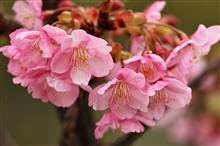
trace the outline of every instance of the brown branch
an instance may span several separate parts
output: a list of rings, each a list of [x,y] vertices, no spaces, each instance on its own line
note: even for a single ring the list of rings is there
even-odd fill
[[[57,8],[59,4],[62,0],[44,0],[43,3],[43,10],[48,10]]]
[[[60,118],[62,122],[63,127],[62,132],[60,143],[60,146],[98,146],[99,144],[95,138],[94,135],[94,122],[91,115],[90,110],[88,106],[88,100],[87,102],[88,97],[88,93],[84,92],[86,91],[81,90],[79,99],[78,100],[75,104],[66,110],[65,115],[66,116],[62,117],[63,111],[59,111]]]
[[[1,11],[0,14],[0,35],[8,34],[15,30],[16,29],[20,27],[20,25],[11,17],[7,15],[2,13]]]
[[[61,135],[60,146],[80,146],[79,143],[79,139],[78,135],[76,131],[77,123],[76,125],[77,118],[79,114],[79,111],[78,106],[79,105],[75,104],[74,105],[67,109],[66,113],[65,114],[62,118],[61,125],[62,123],[62,131]]]

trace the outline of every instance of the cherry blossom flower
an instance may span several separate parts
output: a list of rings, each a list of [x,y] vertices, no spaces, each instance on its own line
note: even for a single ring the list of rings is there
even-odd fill
[[[134,72],[135,71],[125,68],[118,70],[118,72],[117,77],[105,84],[101,85],[97,87],[90,93],[89,100],[89,105],[94,107],[93,108],[96,110],[104,110],[108,108],[109,107],[113,113],[121,118],[130,118],[136,114],[137,110],[144,111],[145,111],[146,113],[149,100],[149,96],[146,93],[142,92],[142,88],[144,87],[145,83],[145,79],[143,74]]]
[[[220,27],[219,25],[213,26],[207,28],[203,25],[200,25],[197,30],[191,37],[190,39],[185,41],[178,46],[173,50],[169,56],[166,61],[166,64],[169,69],[169,75],[177,78],[183,82],[187,83],[186,76],[189,74],[192,67],[195,61],[195,58],[198,58],[203,56],[207,54],[209,51],[212,45],[216,43],[220,40]]]
[[[95,135],[97,139],[102,138],[103,136],[107,131],[110,128],[114,130],[120,130],[124,133],[128,133],[132,132],[139,133],[144,131],[144,127],[139,121],[134,118],[130,119],[122,119],[117,116],[114,114],[110,112],[108,112],[103,115],[101,119],[98,123],[96,123],[97,126],[95,130]]]
[[[42,27],[40,31],[31,31],[24,29],[19,29],[14,32],[10,35],[11,45],[1,48],[1,50],[5,56],[9,58],[8,71],[14,76],[13,81],[16,84],[20,84],[23,86],[28,88],[29,93],[31,93],[34,99],[40,99],[45,102],[49,101],[57,106],[65,107],[69,106],[75,102],[79,94],[79,87],[72,83],[68,77],[59,75],[52,74],[50,68],[50,64],[51,60],[55,53],[59,50],[61,45],[62,39],[66,37],[66,32],[56,27],[47,25]]]
[[[59,52],[57,52],[51,63],[51,66],[52,72],[59,74],[63,74],[67,72],[69,72],[69,76],[71,77],[73,83],[79,85],[88,85],[92,75],[96,77],[103,77],[109,74],[109,72],[113,67],[114,65],[113,60],[110,54],[111,48],[107,43],[105,40],[96,37],[88,34],[85,31],[81,30],[74,30],[71,35],[72,36],[69,36],[63,41],[62,46],[62,50]]]
[[[24,75],[26,79],[27,77],[25,74],[31,71],[35,70],[39,68],[45,68],[46,71],[50,68],[48,62],[55,52],[59,47],[60,46],[58,41],[60,36],[66,36],[66,32],[58,28],[50,26],[51,25],[47,25],[43,27],[42,27],[41,31],[31,31],[23,29],[19,29],[12,33],[11,33],[10,37],[11,41],[11,45],[3,47],[1,50],[5,56],[9,58],[10,59],[8,68],[10,73],[15,76],[14,80],[16,83],[20,83],[25,86],[29,83],[24,83],[28,80],[24,80],[23,81]]]
[[[145,76],[146,82],[151,83],[152,83],[162,78],[166,75],[166,66],[164,61],[160,56],[153,54],[148,54],[146,53],[142,55],[144,56],[135,56],[131,58],[124,61],[126,69],[127,68],[129,68],[137,72],[139,72],[143,74]]]
[[[14,3],[13,8],[13,9],[16,14],[16,20],[26,28],[29,29],[33,29],[38,30],[42,27],[43,23],[42,18],[42,0],[18,0]]]
[[[163,115],[167,107],[172,108],[180,108],[185,106],[190,103],[192,97],[191,92],[191,88],[188,87],[188,86],[177,80],[172,78],[167,77],[162,80],[158,81],[154,84],[152,86],[153,90],[157,92],[152,96],[150,96],[149,103],[149,108],[148,112],[142,113],[141,115],[146,118],[149,119],[159,120]]]
[[[165,7],[166,3],[165,1],[157,1],[152,4],[146,9],[145,8],[144,15],[145,13],[145,18],[149,21],[156,21],[160,19],[161,18],[161,14],[160,13],[163,9]]]

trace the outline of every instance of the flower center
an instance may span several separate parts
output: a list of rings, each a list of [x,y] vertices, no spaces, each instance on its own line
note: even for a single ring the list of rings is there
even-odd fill
[[[89,57],[88,51],[84,48],[75,48],[73,52],[72,59],[73,65],[76,67],[84,67],[88,65],[88,61]]]
[[[150,62],[146,62],[148,63],[141,64],[140,68],[140,72],[147,78],[149,79],[153,79],[155,75],[156,69],[154,65]]]
[[[35,53],[37,53],[37,55],[41,56],[43,52],[41,48],[39,47],[40,39],[41,38],[39,38],[35,40],[32,45],[33,51]]]
[[[157,91],[154,96],[151,96],[150,99],[150,104],[153,105],[157,105],[164,104],[168,102],[169,102],[170,99],[166,91],[164,90],[159,90],[161,91]]]
[[[127,84],[123,82],[120,82],[116,84],[113,88],[111,100],[111,103],[116,104],[119,106],[122,105],[126,104],[129,99],[129,88]]]

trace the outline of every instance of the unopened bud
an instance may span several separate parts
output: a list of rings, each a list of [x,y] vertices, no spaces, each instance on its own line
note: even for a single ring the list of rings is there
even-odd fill
[[[70,23],[72,20],[72,13],[68,11],[65,11],[61,13],[58,17],[59,20],[65,23]]]

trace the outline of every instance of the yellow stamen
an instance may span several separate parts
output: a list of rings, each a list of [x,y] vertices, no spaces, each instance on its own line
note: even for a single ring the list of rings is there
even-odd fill
[[[88,60],[89,56],[87,50],[84,48],[75,48],[73,52],[72,58],[73,64],[74,66],[79,67],[84,67],[88,65]]]
[[[118,106],[126,104],[129,99],[129,88],[127,84],[123,82],[120,82],[116,84],[113,88],[112,94],[111,103],[118,105]]]
[[[170,99],[166,91],[164,90],[159,90],[161,91],[157,91],[155,95],[150,97],[150,104],[153,105],[157,105],[169,102]]]

